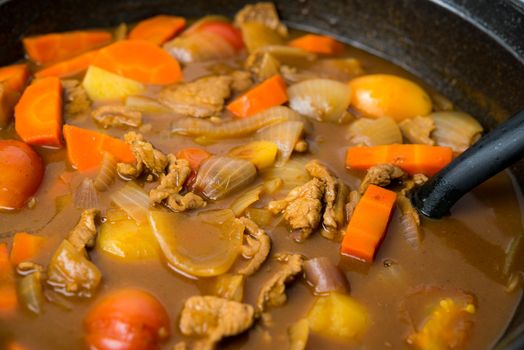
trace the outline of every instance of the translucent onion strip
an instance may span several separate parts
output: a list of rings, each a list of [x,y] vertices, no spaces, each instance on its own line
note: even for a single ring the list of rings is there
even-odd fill
[[[362,118],[353,121],[349,126],[346,135],[352,145],[359,145],[372,146],[392,144],[402,144],[402,135],[400,129],[395,121],[392,118],[386,117],[376,119]]]
[[[23,277],[20,281],[18,288],[19,293],[22,302],[27,309],[32,312],[36,314],[41,314],[44,298],[42,285],[41,278],[41,272],[37,271]]]
[[[294,149],[295,145],[303,133],[304,129],[304,123],[299,121],[289,121],[271,125],[259,130],[257,133],[256,137],[261,140],[270,141],[276,144],[279,150],[279,154],[275,165],[279,167],[285,164],[289,159]]]
[[[148,195],[138,185],[133,182],[128,182],[123,188],[111,195],[111,200],[119,207],[123,210],[138,223],[141,224],[148,222],[149,200]]]
[[[126,97],[125,106],[133,110],[145,113],[169,113],[170,109],[161,103],[157,100],[149,97],[143,96],[134,95]]]
[[[98,208],[99,203],[98,199],[98,195],[95,188],[93,180],[90,178],[84,178],[76,190],[73,195],[73,201],[76,208],[81,209],[85,209]]]
[[[477,120],[468,114],[460,112],[437,112],[430,115],[435,123],[435,129],[431,135],[437,145],[449,147],[455,152],[461,153],[480,138],[483,131],[483,128]]]
[[[250,190],[244,192],[238,197],[234,200],[230,207],[230,208],[234,213],[237,218],[242,215],[246,209],[250,207],[251,205],[259,200],[264,188],[263,185],[259,185],[254,188]]]
[[[291,108],[301,114],[319,121],[341,123],[347,116],[347,109],[351,101],[351,91],[348,85],[335,80],[323,79],[310,79],[293,85],[288,88],[289,103]]]
[[[114,181],[116,177],[117,160],[112,154],[108,152],[104,152],[104,153],[100,169],[94,181],[94,186],[97,191],[103,192],[107,190]]]
[[[281,179],[283,182],[283,186],[281,187],[281,191],[287,193],[292,189],[305,183],[311,179],[310,175],[308,173],[305,169],[305,165],[309,160],[304,157],[295,157],[289,160],[284,166],[280,167],[274,167],[269,169],[265,172],[263,176],[266,181],[276,179]]]
[[[213,123],[207,120],[196,118],[182,118],[175,121],[172,126],[172,132],[177,134],[193,136],[206,136],[217,139],[243,136],[251,133],[265,126],[280,122],[291,120],[302,120],[301,116],[287,107],[281,106],[277,106],[268,109],[248,118],[229,121],[219,124]]]
[[[239,190],[250,184],[255,178],[257,173],[256,168],[252,162],[245,160],[222,156],[213,156],[203,163],[198,172],[194,186],[195,191],[202,193],[206,197],[213,200],[219,199],[236,190]]]

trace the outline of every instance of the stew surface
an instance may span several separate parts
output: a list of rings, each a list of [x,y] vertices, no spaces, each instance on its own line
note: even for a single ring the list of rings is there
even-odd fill
[[[96,29],[23,38],[28,59],[0,70],[0,214],[0,347],[10,349],[239,349],[338,349],[344,347],[359,349],[490,349],[502,334],[522,296],[522,198],[509,172],[502,172],[461,199],[449,216],[437,221],[418,216],[409,201],[409,194],[478,139],[483,131],[479,123],[419,79],[391,63],[329,38],[285,28],[269,2],[242,8],[233,20],[211,15],[195,21],[163,15],[111,29]]]

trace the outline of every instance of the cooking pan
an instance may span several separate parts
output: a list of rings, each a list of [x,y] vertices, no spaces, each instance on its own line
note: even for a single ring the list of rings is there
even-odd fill
[[[394,0],[274,0],[283,20],[292,27],[320,33],[325,33],[394,62],[423,79],[454,102],[460,108],[476,116],[488,130],[524,107],[524,3],[520,0]],[[232,16],[243,4],[255,1],[231,0],[86,0],[81,1],[63,0],[0,0],[0,64],[8,64],[21,58],[23,53],[19,38],[26,35],[83,28],[113,26],[123,22],[131,22],[159,13],[196,17],[211,13]],[[524,305],[520,305],[496,349],[524,349]],[[524,189],[524,160],[514,165],[511,170],[519,187]]]

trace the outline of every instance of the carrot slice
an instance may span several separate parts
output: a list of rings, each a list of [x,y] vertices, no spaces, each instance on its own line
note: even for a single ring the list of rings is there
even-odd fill
[[[24,93],[15,107],[15,127],[16,131],[23,141],[29,144],[54,147],[62,147],[61,135],[62,117],[62,86],[60,80],[55,77],[47,77],[36,81],[25,89]]]
[[[25,86],[29,77],[29,72],[27,64],[23,63],[24,64],[18,64],[0,67],[0,82],[4,83],[5,88],[12,91],[21,92]]]
[[[287,44],[290,46],[303,49],[309,52],[323,54],[336,54],[342,52],[344,47],[343,44],[328,36],[321,35],[307,34],[291,41]]]
[[[45,68],[35,73],[35,78],[41,78],[53,76],[62,78],[74,75],[80,73],[88,68],[89,65],[91,64],[98,52],[98,50],[93,50],[70,59],[55,64]]]
[[[149,42],[140,40],[123,40],[101,49],[93,61],[93,65],[119,75],[147,84],[158,84],[162,85],[174,83],[182,79],[182,74],[181,69],[177,61],[164,50]]]
[[[16,309],[17,305],[17,299],[16,286],[12,266],[9,260],[8,253],[7,245],[4,243],[0,243],[0,315],[10,314]]]
[[[202,162],[212,155],[203,149],[193,147],[189,147],[181,150],[176,153],[176,157],[179,158],[186,159],[189,163],[192,170],[197,171],[200,166]]]
[[[120,140],[98,132],[69,125],[64,125],[63,130],[67,148],[68,158],[73,167],[81,171],[98,167],[101,163],[104,152],[109,152],[120,162],[131,163],[136,160],[129,146],[124,142]]]
[[[366,147],[350,147],[347,152],[346,159],[346,168],[365,170],[375,165],[388,163],[396,165],[410,174],[422,173],[430,176],[435,174],[451,162],[453,156],[451,148],[447,147],[433,146],[418,144],[404,144],[402,145],[397,144],[393,145],[389,145]]]
[[[102,46],[109,43],[112,39],[112,35],[104,31],[73,31],[75,32],[55,33],[31,37],[23,39],[23,43],[29,59],[39,64],[54,62],[70,58],[85,52]]]
[[[43,242],[44,242],[44,238],[40,236],[29,234],[25,232],[20,232],[15,234],[13,239],[13,243],[10,255],[10,260],[13,265],[17,265],[22,262],[30,260],[35,257],[38,253]]]
[[[396,198],[396,193],[374,185],[370,185],[358,203],[352,216],[346,231],[341,247],[341,253],[347,255],[369,262],[373,261],[376,249],[384,237],[389,220]]]
[[[280,75],[274,75],[228,104],[227,109],[232,113],[238,117],[247,117],[262,111],[271,107],[280,105],[284,103],[288,100],[286,85],[283,79]]]
[[[160,15],[139,22],[129,33],[129,39],[136,40],[143,40],[148,41],[156,45],[161,45],[176,35],[185,27],[186,21],[183,17]]]

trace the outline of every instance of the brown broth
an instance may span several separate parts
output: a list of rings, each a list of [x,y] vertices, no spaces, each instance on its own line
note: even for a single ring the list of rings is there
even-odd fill
[[[414,249],[403,239],[397,214],[392,219],[386,237],[379,250],[374,263],[367,265],[338,255],[339,243],[329,241],[316,234],[300,245],[290,239],[286,228],[281,225],[268,232],[273,241],[273,252],[290,251],[299,252],[308,257],[327,256],[344,269],[351,286],[351,295],[368,309],[372,323],[360,344],[350,344],[352,348],[380,349],[387,348],[397,349],[408,348],[404,338],[414,329],[400,317],[400,304],[407,292],[418,285],[431,285],[462,289],[475,295],[478,305],[473,332],[466,349],[488,349],[495,343],[509,321],[522,294],[520,287],[511,293],[504,290],[508,277],[502,275],[506,248],[513,237],[522,233],[522,218],[519,200],[520,192],[512,183],[509,173],[503,172],[464,197],[453,209],[451,216],[440,220],[423,219],[424,241],[420,248]],[[55,197],[69,194],[71,189],[57,179],[65,170],[72,173],[72,189],[80,182],[82,176],[70,168],[64,150],[37,149],[47,163],[45,179],[36,197],[37,203],[34,208],[10,212],[0,212],[0,242],[11,244],[12,234],[19,231],[34,232],[47,238],[46,246],[36,261],[45,265],[60,242],[77,222],[80,212],[70,203],[59,212],[55,211]],[[151,292],[164,304],[171,318],[172,335],[161,349],[169,349],[183,338],[176,326],[185,298],[208,291],[210,281],[188,279],[171,270],[159,261],[128,263],[99,252],[95,249],[89,255],[102,272],[103,281],[95,299],[121,287],[137,287]],[[84,349],[82,320],[93,300],[71,300],[72,309],[68,310],[47,302],[41,315],[35,316],[21,310],[12,318],[0,321],[0,339],[17,339],[29,349]],[[284,306],[271,310],[272,327],[257,325],[246,334],[224,341],[223,347],[229,349],[284,349],[288,347],[287,327],[306,315],[314,299],[307,285],[300,280],[287,288],[288,300]],[[344,167],[346,144],[344,125],[314,123],[314,133],[308,137],[311,151],[310,158],[318,158],[353,189],[357,187],[362,174],[347,171]],[[190,138],[169,135],[170,115],[146,116],[144,122],[153,125],[152,131],[143,133],[146,138],[164,152],[174,152],[187,146],[198,146]],[[361,60],[366,72],[392,73],[418,80],[397,66],[354,48],[347,48],[347,55]],[[271,261],[265,264],[259,272],[248,279],[245,291],[245,301],[253,304],[262,282],[270,276],[275,263]],[[311,334],[308,349],[338,349],[343,345]],[[244,143],[247,139],[233,139],[208,146],[212,153],[224,153],[232,147]],[[194,64],[184,70],[186,81],[207,74],[206,65]],[[88,116],[70,119],[65,122],[88,128],[97,128]],[[383,264],[385,260],[395,261],[404,273],[395,277]],[[125,184],[120,180],[101,201],[102,210],[110,206],[108,195]],[[0,132],[0,138],[14,138],[13,128]],[[126,131],[113,128],[106,131],[120,138]],[[227,207],[234,195],[214,205],[218,207]],[[520,258],[514,269],[522,272],[523,264]],[[267,198],[254,206],[261,207],[267,203]]]

